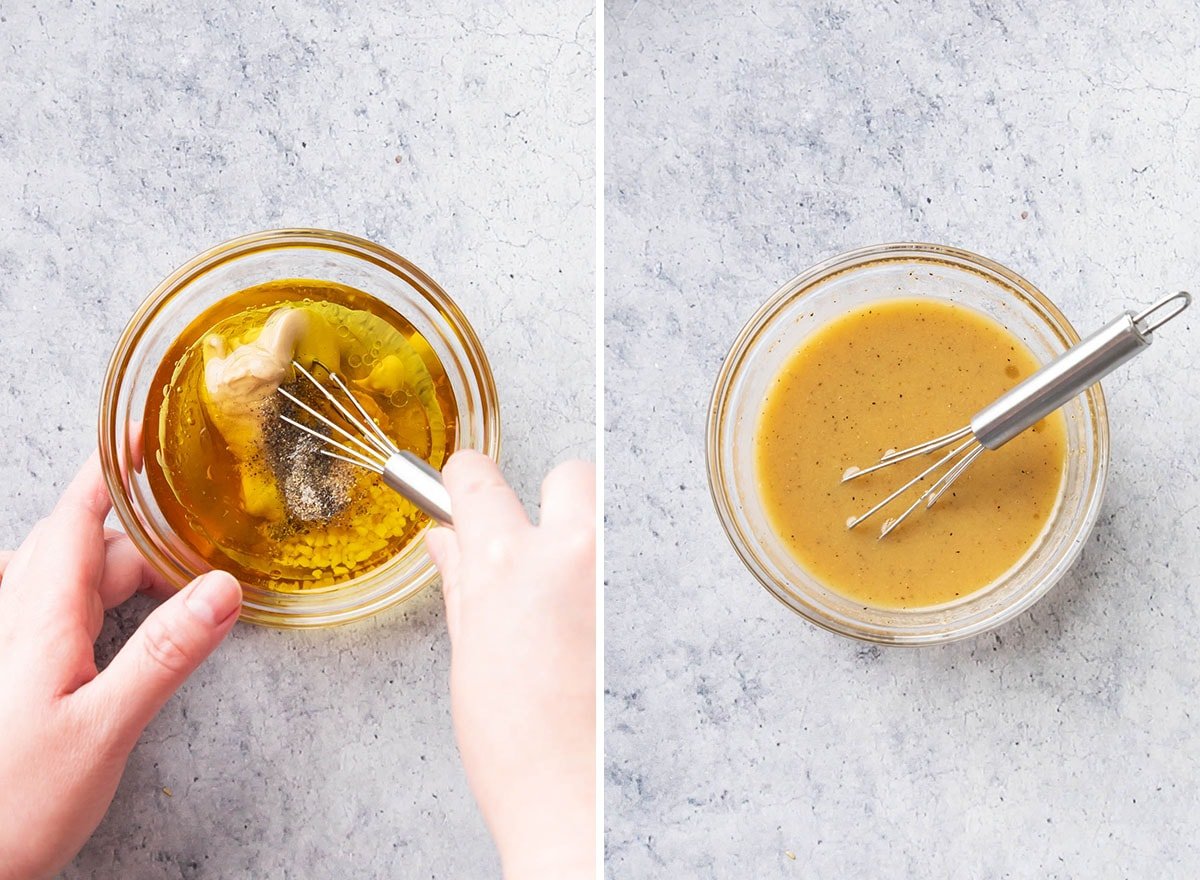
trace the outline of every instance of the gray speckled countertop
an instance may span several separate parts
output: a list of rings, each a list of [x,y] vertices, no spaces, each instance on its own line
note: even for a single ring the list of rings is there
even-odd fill
[[[687,5],[618,0],[606,11],[606,112],[607,856],[611,878],[1182,877],[1200,873],[1196,826],[1200,752],[1200,472],[1195,463],[1200,431],[1200,318],[1195,311],[1107,384],[1114,463],[1099,525],[1077,566],[1037,607],[995,633],[941,648],[884,651],[818,631],[774,601],[740,565],[717,522],[706,484],[703,433],[711,384],[736,331],[778,285],[815,262],[855,246],[902,239],[952,243],[995,258],[1037,283],[1086,331],[1123,309],[1200,280],[1200,12],[1186,0],[1151,4],[995,2],[755,3],[741,15],[712,0]]]
[[[370,3],[212,4],[187,0],[170,4],[6,3],[0,7],[0,238],[0,379],[6,404],[0,542],[10,547],[43,514],[94,443],[99,384],[113,344],[137,304],[162,277],[199,250],[236,235],[264,228],[309,224],[357,233],[392,247],[426,269],[463,306],[489,353],[501,396],[506,469],[525,499],[534,500],[541,475],[563,457],[594,453],[594,11],[588,1],[485,4]],[[446,696],[448,648],[436,587],[391,614],[337,630],[298,634],[242,626],[146,730],[109,815],[66,876],[72,878],[201,878],[458,877],[495,875],[495,857],[457,761]],[[99,653],[108,657],[150,609],[137,600],[109,616]]]

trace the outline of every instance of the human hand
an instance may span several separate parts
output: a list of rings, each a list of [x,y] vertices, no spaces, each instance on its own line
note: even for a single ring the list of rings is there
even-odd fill
[[[0,818],[0,880],[25,880],[54,875],[76,854],[108,809],[130,752],[147,723],[234,626],[241,601],[240,584],[225,572],[211,572],[177,593],[149,566],[124,534],[103,528],[111,504],[97,455],[93,455],[65,492],[52,514],[38,523],[17,551],[0,554]],[[119,605],[140,589],[165,600],[143,623],[103,672],[97,672],[93,644],[101,631],[105,609]]]
[[[496,844],[507,880],[593,878],[595,867],[595,588],[595,478],[593,465],[575,460],[554,469],[543,482],[540,524],[534,527],[494,463],[479,453],[464,451],[453,456],[442,473],[454,510],[454,529],[436,528],[426,534],[427,547],[442,574],[452,652],[451,693],[456,732],[467,777]]]

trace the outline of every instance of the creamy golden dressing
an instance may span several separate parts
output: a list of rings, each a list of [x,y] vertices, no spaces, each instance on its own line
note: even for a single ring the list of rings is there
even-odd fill
[[[874,463],[890,448],[904,448],[961,427],[978,410],[1037,369],[1040,364],[1022,342],[994,320],[965,307],[934,299],[898,299],[878,302],[841,316],[818,330],[793,355],[770,386],[756,427],[755,471],[771,525],[798,561],[829,588],[865,605],[894,608],[925,607],[950,602],[984,588],[1020,560],[1039,539],[1052,515],[1062,486],[1067,444],[1064,417],[1056,412],[997,451],[984,453],[934,508],[917,512],[884,540],[877,540],[884,513],[849,531],[846,519],[862,513],[936,460],[927,457],[899,464],[844,484],[839,480],[847,466]]]

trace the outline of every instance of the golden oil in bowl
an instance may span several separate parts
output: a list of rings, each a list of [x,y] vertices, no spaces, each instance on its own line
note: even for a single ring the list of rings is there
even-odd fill
[[[282,388],[322,411],[330,408],[315,388],[289,365],[293,358],[322,380],[335,371],[393,442],[439,467],[455,447],[456,406],[448,375],[426,338],[396,310],[360,290],[325,280],[285,279],[254,285],[219,300],[195,317],[170,345],[152,380],[145,410],[146,471],[150,488],[171,530],[210,565],[230,571],[244,583],[282,593],[328,590],[394,557],[419,535],[428,518],[367,470],[320,453],[321,443],[280,417],[312,422],[276,390]]]
[[[285,307],[308,310],[333,327],[339,369],[399,443],[438,466],[455,450],[469,448],[497,458],[500,444],[499,399],[485,350],[462,309],[434,279],[412,261],[381,245],[340,231],[282,228],[245,235],[202,251],[163,279],[140,304],[117,341],[102,386],[98,428],[101,458],[115,513],[133,543],[165,581],[179,589],[216,565],[235,571],[243,585],[242,621],[280,628],[321,628],[362,620],[415,597],[436,579],[436,570],[421,538],[429,523],[397,495],[378,486],[374,475],[319,470],[310,495],[299,497],[305,481],[288,480],[291,471],[277,472],[280,457],[297,448],[275,435],[271,451],[239,457],[205,405],[200,383],[206,338],[213,337],[210,355],[221,361],[249,343],[260,342],[274,313]],[[299,358],[335,359],[318,334],[306,342],[296,333]],[[225,423],[237,446],[279,420],[252,421],[239,436],[236,420]],[[387,371],[369,377],[392,353],[403,394]],[[284,386],[295,377],[267,358],[273,374]]]

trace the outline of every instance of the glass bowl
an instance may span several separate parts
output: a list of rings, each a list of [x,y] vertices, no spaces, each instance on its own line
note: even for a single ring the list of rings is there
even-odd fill
[[[105,475],[117,515],[130,537],[154,567],[178,588],[212,567],[174,533],[161,512],[141,466],[141,427],[154,374],[171,343],[193,319],[214,303],[249,286],[284,278],[307,278],[331,281],[362,290],[387,303],[413,324],[429,342],[448,373],[458,411],[457,448],[473,448],[496,458],[500,441],[497,393],[482,345],[460,309],[428,275],[404,258],[374,243],[342,233],[312,229],[285,229],[252,234],[221,244],[197,256],[165,279],[140,306],[118,341],[105,378],[99,417],[99,444]],[[285,594],[244,585],[242,621],[285,628],[330,626],[368,617],[413,596],[435,579],[437,573],[421,539],[415,537],[396,555],[378,567],[330,588]]]
[[[807,336],[832,319],[865,304],[890,298],[929,297],[964,305],[988,315],[1024,341],[1041,363],[1049,361],[1080,340],[1063,313],[1027,280],[991,260],[955,248],[921,243],[897,243],[862,248],[823,262],[783,285],[756,313],[738,335],[718,375],[711,402],[707,431],[707,464],[711,491],[721,522],[742,561],[769,592],[798,614],[833,632],[870,642],[910,645],[932,644],[964,638],[993,628],[1021,613],[1046,593],[1076,560],[1098,516],[1108,467],[1109,433],[1105,401],[1098,384],[1063,407],[1067,428],[1067,461],[1059,500],[1039,541],[1021,560],[991,584],[956,601],[932,607],[898,610],[864,606],[828,588],[802,567],[772,530],[755,478],[754,436],[767,387]]]

